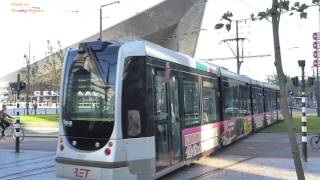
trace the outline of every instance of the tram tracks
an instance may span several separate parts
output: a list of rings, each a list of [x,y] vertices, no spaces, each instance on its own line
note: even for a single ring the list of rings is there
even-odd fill
[[[36,175],[40,175],[50,173],[55,171],[55,165],[46,165],[48,166],[44,166],[28,169],[22,171],[9,174],[2,176],[0,176],[0,179],[7,180],[15,179],[19,179],[27,177]]]
[[[275,150],[275,151],[270,152],[266,152],[258,154],[257,155],[246,158],[243,159],[227,165],[225,166],[216,168],[212,170],[208,171],[196,176],[189,178],[191,180],[195,180],[204,178],[204,179],[209,176],[214,174],[220,171],[222,171],[234,166],[238,165],[242,163],[256,158],[263,157],[265,155],[277,153],[282,151],[290,149],[290,146],[287,146],[287,147]],[[300,143],[299,144],[300,146]]]
[[[0,164],[0,168],[2,172],[0,176],[0,180],[22,179],[28,177],[41,175],[51,173],[55,171],[54,158],[51,156],[55,154],[50,154],[48,155],[44,155],[32,158],[24,159],[19,161],[15,161],[7,163],[4,163]],[[28,167],[28,165],[32,165],[32,168],[26,168],[24,167]]]
[[[0,169],[6,168],[4,167],[7,165],[9,165],[21,163],[28,161],[28,162],[33,161],[38,159],[47,158],[48,156],[52,156],[56,154],[54,153],[50,154],[48,154],[32,158],[28,158],[20,160],[17,160],[6,163],[1,163],[0,165]]]

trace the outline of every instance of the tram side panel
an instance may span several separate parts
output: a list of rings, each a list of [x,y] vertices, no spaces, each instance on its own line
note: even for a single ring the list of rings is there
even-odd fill
[[[276,99],[277,103],[277,116],[279,121],[284,120],[284,115],[283,117],[280,101],[280,94],[279,89],[276,93],[276,95],[277,101]]]
[[[221,137],[222,145],[224,146],[228,145],[237,140],[248,135],[252,132],[252,125],[253,127],[252,120],[250,98],[250,88],[249,84],[233,79],[225,77],[222,77],[222,82],[223,104],[223,121],[221,121]]]
[[[266,126],[269,126],[273,124],[277,121],[277,110],[276,99],[276,95],[274,90],[264,88],[264,98],[265,110],[265,114]]]
[[[219,148],[220,143],[219,136],[219,116],[217,106],[218,99],[217,94],[217,77],[205,69],[205,66],[200,66],[200,71],[197,67],[187,67],[167,61],[151,57],[147,57],[147,90],[149,102],[146,109],[151,109],[152,118],[154,122],[155,150],[155,167],[156,173],[155,177],[160,177],[202,156],[210,153]]]
[[[265,117],[263,101],[263,91],[262,87],[254,86],[252,86],[252,92],[251,97],[252,95],[253,110],[252,108],[253,114],[253,127],[254,131],[256,131],[260,130],[265,127]]]
[[[122,104],[122,132],[126,149],[126,154],[128,162],[128,167],[131,173],[137,175],[141,178],[151,178],[155,172],[155,148],[154,125],[152,110],[152,102],[150,102],[150,95],[146,92],[150,91],[150,81],[147,77],[146,60],[145,56],[136,56],[134,57],[129,57],[125,59],[123,76]]]
[[[202,77],[200,81],[201,97],[200,96],[201,108],[200,106],[201,111],[200,115],[201,121],[201,125],[197,124],[191,123],[196,116],[192,117],[192,107],[191,102],[196,101],[191,97],[195,97],[190,90],[190,85],[187,81],[183,80],[183,84],[184,116],[184,129],[182,130],[183,142],[184,158],[187,160],[200,154],[203,155],[207,155],[211,153],[216,149],[219,148],[220,141],[219,140],[219,132],[220,127],[217,104],[218,103],[217,92],[217,79],[206,78]]]

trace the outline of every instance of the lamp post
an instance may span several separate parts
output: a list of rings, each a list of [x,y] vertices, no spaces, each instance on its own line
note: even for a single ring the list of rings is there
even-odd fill
[[[120,3],[120,1],[116,1],[103,5],[100,6],[100,30],[99,39],[97,40],[102,41],[102,8],[113,4]]]
[[[304,161],[307,162],[307,125],[306,108],[306,104],[305,87],[305,79],[304,72],[305,64],[305,60],[299,60],[298,63],[301,68],[302,72],[302,81],[301,85],[302,97],[302,116],[301,120],[302,124],[302,152]]]
[[[27,115],[29,115],[29,94],[30,78],[30,41],[29,44],[29,55],[28,57],[25,53],[24,57],[26,61],[27,67],[27,86],[26,99],[26,103]]]

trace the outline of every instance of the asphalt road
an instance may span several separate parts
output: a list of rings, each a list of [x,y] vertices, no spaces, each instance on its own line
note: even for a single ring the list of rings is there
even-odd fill
[[[43,151],[55,152],[57,147],[57,138],[43,138],[29,137],[25,137],[25,139],[21,142],[20,147],[20,151],[26,150]],[[15,149],[15,143],[12,139],[11,137],[7,137],[4,139],[0,139],[0,149]]]

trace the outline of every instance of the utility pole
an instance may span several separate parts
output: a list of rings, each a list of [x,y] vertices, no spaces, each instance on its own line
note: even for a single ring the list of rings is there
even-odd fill
[[[236,48],[237,52],[235,53],[237,53],[236,58],[237,56],[237,74],[240,74],[240,68],[241,64],[239,58],[240,58],[239,55],[239,40],[238,33],[239,35],[238,30],[239,32],[238,27],[238,20],[236,20]]]
[[[103,5],[100,6],[100,28],[99,39],[98,39],[101,43],[102,39],[102,8],[116,3],[120,3],[120,1],[116,1]]]
[[[301,85],[302,97],[302,116],[301,120],[302,124],[302,152],[304,161],[307,162],[307,126],[306,109],[306,103],[305,86],[305,77],[304,72],[305,64],[305,60],[299,60],[298,63],[301,68],[302,72],[302,81]]]
[[[317,58],[316,61],[317,59],[316,74],[316,95],[317,111],[317,115],[319,118],[320,114],[320,99],[319,90],[320,92],[319,83],[319,72],[318,68],[319,64],[318,65],[319,60],[318,62],[318,56]],[[319,32],[320,30],[320,9],[319,11]],[[318,40],[318,38],[316,38],[316,43]],[[318,46],[317,49],[318,51]]]
[[[244,58],[243,51],[243,41],[248,38],[239,38],[239,30],[238,23],[239,25],[239,20],[234,21],[236,22],[236,38],[230,39],[223,39],[222,42],[226,42],[234,55],[237,61],[237,74],[240,74],[240,69],[241,65],[243,62],[244,61],[240,61],[240,54],[239,45],[239,41],[242,41],[242,59]],[[228,43],[228,41],[236,41],[236,53],[234,53],[234,52]]]

